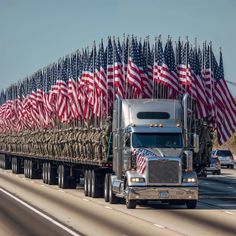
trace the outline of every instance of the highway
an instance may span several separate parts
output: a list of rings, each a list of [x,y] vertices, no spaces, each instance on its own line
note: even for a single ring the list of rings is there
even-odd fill
[[[222,175],[209,175],[209,177],[200,179],[200,197],[197,209],[190,210],[183,206],[171,206],[154,202],[147,205],[138,206],[133,210],[129,210],[122,204],[111,205],[102,199],[96,199],[84,197],[81,185],[75,190],[62,190],[55,186],[51,186],[43,184],[42,180],[33,180],[27,179],[22,175],[18,175],[12,174],[10,170],[6,170],[0,169],[0,235],[65,235],[94,235],[98,236],[103,235],[118,235],[122,236],[135,235],[206,235],[236,235],[236,170],[222,169]]]

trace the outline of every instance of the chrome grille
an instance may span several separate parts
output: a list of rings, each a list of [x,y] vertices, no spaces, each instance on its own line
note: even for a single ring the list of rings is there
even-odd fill
[[[159,159],[161,160],[150,160],[148,163],[148,182],[151,184],[179,184],[180,178],[180,164],[179,160],[165,160]]]

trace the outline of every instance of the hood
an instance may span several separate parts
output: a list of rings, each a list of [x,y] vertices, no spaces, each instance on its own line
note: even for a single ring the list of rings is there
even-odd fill
[[[162,154],[167,157],[179,157],[183,150],[182,148],[150,148],[152,149],[148,149],[151,151],[157,155],[157,156],[161,156]]]

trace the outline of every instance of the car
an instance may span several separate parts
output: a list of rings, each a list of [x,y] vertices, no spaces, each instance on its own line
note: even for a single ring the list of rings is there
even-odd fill
[[[220,160],[216,157],[211,157],[210,159],[210,163],[205,169],[207,173],[211,172],[214,176],[215,174],[220,175],[221,173],[221,167]]]
[[[217,149],[212,152],[212,156],[210,157],[214,158],[218,158],[220,162],[221,166],[226,166],[228,168],[234,169],[234,158],[231,151],[229,150],[223,150]]]

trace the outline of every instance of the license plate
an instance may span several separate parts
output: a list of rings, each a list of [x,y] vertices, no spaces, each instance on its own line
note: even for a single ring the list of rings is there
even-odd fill
[[[159,191],[159,198],[168,198],[169,196],[169,192],[167,191]]]

